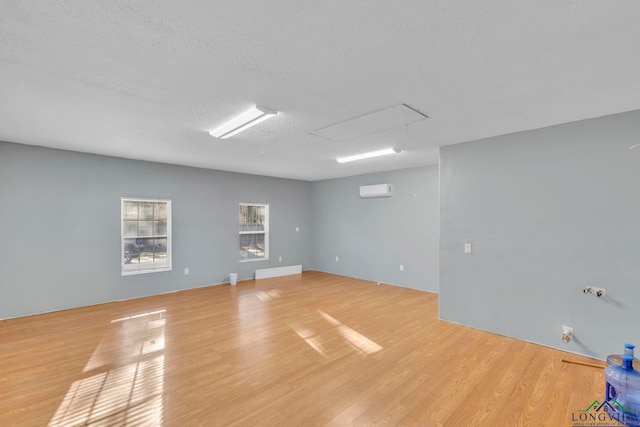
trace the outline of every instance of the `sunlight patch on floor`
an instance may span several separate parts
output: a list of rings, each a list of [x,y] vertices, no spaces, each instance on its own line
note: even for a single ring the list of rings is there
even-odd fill
[[[320,310],[318,310],[321,317],[331,324],[335,326],[341,337],[357,350],[367,355],[375,353],[383,349],[383,347],[351,328],[345,325],[336,319]]]
[[[319,316],[334,327],[335,331],[350,348],[362,355],[367,355],[375,353],[383,349],[380,345],[334,318],[321,310],[318,310]],[[321,335],[313,329],[294,323],[288,323],[289,327],[312,348],[322,356],[328,357],[328,348],[323,344]]]
[[[151,316],[157,314],[162,314],[166,312],[166,308],[161,310],[154,311],[128,316],[126,316],[122,318],[112,320],[111,323],[115,323],[133,319],[142,318],[142,317]]]
[[[282,292],[278,289],[270,289],[272,290],[265,291],[261,291],[256,294],[257,298],[264,302],[267,302],[273,299],[275,299],[281,296]]]
[[[296,333],[301,338],[313,349],[321,355],[326,357],[326,351],[320,340],[320,337],[313,330],[299,326],[289,323],[289,325]]]
[[[152,312],[129,316],[110,322],[119,327],[103,337],[83,371],[87,377],[74,381],[50,422],[48,427],[114,425],[148,425],[159,426],[163,424],[163,402],[165,359],[163,352],[164,345],[165,309]]]

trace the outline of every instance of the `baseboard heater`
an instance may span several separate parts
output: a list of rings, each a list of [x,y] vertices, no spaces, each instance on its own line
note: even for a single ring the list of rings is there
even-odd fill
[[[257,269],[255,272],[255,279],[262,279],[276,277],[298,274],[302,274],[302,265],[292,265],[294,266],[277,267],[273,268],[261,269]]]

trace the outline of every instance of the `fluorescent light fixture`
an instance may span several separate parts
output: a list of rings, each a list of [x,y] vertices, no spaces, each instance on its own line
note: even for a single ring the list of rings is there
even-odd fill
[[[389,148],[382,150],[376,151],[350,156],[335,159],[340,163],[344,163],[376,157],[386,155],[393,154],[402,152],[397,148]]]
[[[222,139],[228,138],[271,117],[277,115],[277,112],[266,108],[255,105],[249,110],[232,119],[209,133],[214,137]]]

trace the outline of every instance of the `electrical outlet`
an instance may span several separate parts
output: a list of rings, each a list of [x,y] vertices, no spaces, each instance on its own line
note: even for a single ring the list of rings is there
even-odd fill
[[[281,262],[282,262],[283,259],[282,256],[279,256],[278,261]]]
[[[190,272],[189,268],[184,268],[184,275],[189,275],[190,273]]]
[[[472,245],[469,243],[465,243],[464,246],[464,253],[469,254],[473,253],[472,252]]]
[[[404,265],[402,264],[400,264],[400,271],[404,271]]]
[[[295,229],[296,232],[299,232],[300,230],[301,229],[297,226]]]
[[[337,262],[339,262],[339,258],[337,255],[335,258],[336,263]]]

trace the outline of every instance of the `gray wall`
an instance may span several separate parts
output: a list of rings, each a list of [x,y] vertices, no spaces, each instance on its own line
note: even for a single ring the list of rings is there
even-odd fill
[[[308,182],[263,177],[122,159],[0,142],[0,318],[5,318],[161,293],[229,281],[228,272],[238,272],[241,278],[251,278],[255,269],[285,265],[301,264],[306,268],[310,262],[310,186]],[[172,199],[173,221],[173,271],[121,277],[120,262],[120,200],[123,196]],[[270,203],[270,261],[238,263],[238,206],[240,202]],[[185,266],[190,268],[190,275],[183,275]]]
[[[626,113],[441,148],[440,201],[440,317],[444,319],[509,336],[599,358],[621,350],[624,342],[640,343],[638,312],[640,295],[640,149],[628,151],[628,147],[640,142],[640,111]],[[607,296],[601,299],[584,295],[581,290],[589,285],[607,288]],[[560,340],[562,324],[574,327],[575,340],[566,346]],[[463,244],[472,242],[473,254],[463,254]]]
[[[312,202],[313,236],[312,268],[322,271],[431,291],[438,292],[438,166],[432,166],[314,182],[311,185]],[[387,198],[360,199],[359,186],[383,183],[393,184],[393,197]],[[400,263],[404,265],[405,271],[399,271]],[[339,262],[334,261],[337,255]]]

